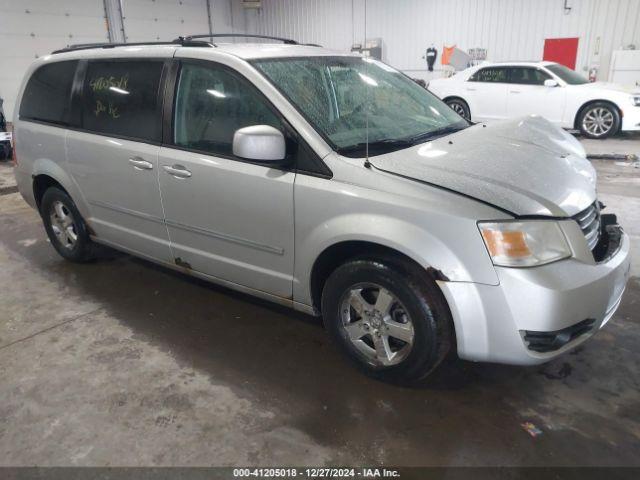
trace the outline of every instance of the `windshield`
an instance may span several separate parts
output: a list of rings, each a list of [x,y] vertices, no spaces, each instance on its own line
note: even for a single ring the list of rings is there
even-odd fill
[[[332,56],[258,60],[253,63],[288,99],[305,117],[334,149],[344,155],[355,157],[364,156],[368,152],[370,156],[404,148],[467,127],[469,124],[433,95],[399,72],[380,61],[358,57]]]
[[[574,71],[563,65],[557,64],[552,64],[550,65],[546,65],[546,68],[564,81],[568,84],[573,85],[577,85],[589,83],[588,80],[581,75]]]

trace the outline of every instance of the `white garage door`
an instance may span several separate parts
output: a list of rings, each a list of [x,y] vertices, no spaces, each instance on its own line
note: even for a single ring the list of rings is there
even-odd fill
[[[25,72],[29,65],[37,58],[74,43],[108,42],[108,35],[104,15],[104,5],[102,0],[24,0],[20,1],[10,0],[0,0],[0,57],[2,61],[0,67],[0,95],[4,100],[4,110],[8,120],[12,120],[16,95]]]
[[[122,0],[123,18],[125,37],[127,42],[163,41],[170,41],[181,35],[194,34],[204,34],[209,33],[209,25],[206,0]]]

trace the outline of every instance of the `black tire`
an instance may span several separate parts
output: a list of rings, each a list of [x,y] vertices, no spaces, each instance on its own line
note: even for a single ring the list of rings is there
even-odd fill
[[[451,315],[443,295],[435,283],[424,271],[420,274],[419,269],[395,259],[357,259],[340,266],[329,276],[323,290],[322,299],[322,309],[325,326],[344,354],[369,376],[390,383],[409,386],[421,383],[440,363],[448,354],[454,342]],[[372,350],[373,334],[369,331],[370,325],[363,325],[367,330],[363,337],[355,343],[350,340],[343,318],[347,310],[353,313],[352,307],[344,305],[346,295],[364,284],[381,286],[398,299],[396,304],[405,309],[413,329],[412,345],[399,363],[391,365],[382,365],[361,350],[368,348],[360,343],[369,341],[367,346]],[[393,341],[400,344],[405,343],[392,339],[387,341],[387,346]],[[367,288],[363,288],[361,293],[364,298]],[[400,353],[406,344],[398,349]],[[356,343],[362,346],[357,348]]]
[[[463,100],[459,98],[450,98],[445,101],[446,104],[459,115],[466,120],[471,121],[470,109],[467,103]]]
[[[613,105],[607,102],[595,102],[586,106],[581,110],[577,121],[577,125],[583,136],[593,139],[604,139],[613,135],[619,131],[621,124],[621,117],[617,108]]]
[[[91,242],[86,225],[75,204],[66,192],[56,187],[51,187],[44,192],[40,207],[40,213],[48,236],[53,246],[60,255],[67,260],[81,263],[94,259],[95,245]],[[62,221],[58,221],[56,210],[60,206],[70,220],[67,228],[61,229]],[[56,228],[65,232],[58,235],[54,232]],[[71,241],[71,236],[75,234],[75,241]]]
[[[0,144],[0,160],[8,160],[10,159],[12,155],[11,153],[11,149],[10,145],[6,144]]]

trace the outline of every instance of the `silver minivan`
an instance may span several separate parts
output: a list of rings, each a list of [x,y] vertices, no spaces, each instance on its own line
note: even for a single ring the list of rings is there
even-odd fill
[[[28,71],[18,97],[15,122],[16,174],[21,195],[40,212],[51,243],[61,256],[74,262],[93,259],[96,244],[103,244],[214,282],[321,317],[339,348],[365,372],[384,381],[409,384],[423,380],[450,353],[467,360],[527,365],[545,362],[582,343],[604,326],[618,307],[630,270],[629,239],[596,196],[596,175],[581,146],[572,136],[539,117],[472,125],[406,76],[380,61],[293,42],[225,44],[188,36],[165,44],[94,45],[71,47],[37,60]]]

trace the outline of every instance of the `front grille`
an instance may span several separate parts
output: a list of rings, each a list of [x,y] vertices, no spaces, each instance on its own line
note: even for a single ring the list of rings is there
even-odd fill
[[[524,340],[528,349],[537,352],[543,353],[557,350],[580,336],[589,332],[593,329],[595,323],[595,319],[587,319],[574,325],[558,331],[550,332],[524,331]]]
[[[601,230],[600,239],[597,246],[592,252],[595,260],[597,263],[605,262],[616,254],[620,249],[622,242],[622,229],[617,223],[617,219],[615,214],[601,214],[600,220],[601,226]]]
[[[586,239],[590,250],[594,249],[598,243],[600,235],[600,208],[599,203],[597,200],[586,209],[577,214],[572,217],[579,225]]]

